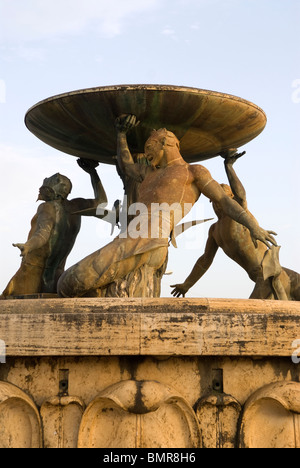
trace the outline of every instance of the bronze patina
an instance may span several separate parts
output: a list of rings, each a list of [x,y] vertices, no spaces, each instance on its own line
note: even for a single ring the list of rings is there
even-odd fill
[[[74,156],[91,159],[104,163],[113,164],[113,158],[116,154],[116,140],[115,119],[123,114],[134,114],[141,123],[128,136],[128,144],[132,153],[142,153],[146,142],[153,129],[166,128],[175,134],[180,141],[181,155],[189,163],[212,158],[222,151],[233,147],[239,148],[258,136],[264,130],[267,120],[264,111],[254,104],[238,97],[218,92],[194,88],[160,85],[120,85],[85,89],[55,96],[38,103],[27,112],[25,122],[28,129],[42,141],[61,151]]]
[[[226,218],[236,229],[248,233],[243,250],[252,248],[254,259],[261,250],[269,260],[263,272],[263,280],[267,270],[279,292],[277,278],[282,270],[276,258],[279,250],[273,232],[262,229],[254,217],[239,200],[226,192],[203,166],[194,163],[221,155],[226,158],[227,175],[232,167],[227,156],[258,136],[265,127],[267,119],[262,109],[250,102],[232,95],[194,88],[160,85],[120,85],[79,90],[52,97],[38,103],[27,112],[25,122],[28,129],[42,141],[59,150],[93,164],[104,163],[115,165],[124,185],[128,214],[125,224],[120,223],[121,232],[112,242],[98,250],[65,271],[61,268],[51,288],[42,288],[41,292],[53,292],[57,282],[57,293],[64,297],[98,296],[155,297],[160,296],[160,282],[166,268],[170,241],[175,247],[178,228],[182,231],[203,221],[194,221],[190,223],[181,222],[202,194],[219,207]],[[92,205],[76,207],[70,214],[72,219],[84,215],[93,215],[105,219],[107,199],[100,215],[97,196]],[[239,242],[237,238],[231,245],[234,252],[229,255],[235,259]],[[184,294],[182,285],[175,285],[174,295]],[[26,264],[27,251],[22,243],[23,264]],[[120,204],[114,210],[118,215],[114,222],[119,224]],[[49,253],[47,245],[42,252],[48,262]],[[64,239],[57,236],[56,243],[66,245]],[[47,203],[62,203],[51,198]],[[140,205],[137,211],[131,210],[136,204]],[[73,241],[68,246],[68,253],[73,245]],[[198,273],[192,281],[199,280]],[[21,290],[24,294],[33,292]],[[287,292],[282,291],[285,300]],[[157,213],[153,208],[159,206]]]

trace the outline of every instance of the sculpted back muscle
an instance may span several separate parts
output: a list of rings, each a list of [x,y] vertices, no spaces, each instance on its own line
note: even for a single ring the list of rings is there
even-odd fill
[[[170,204],[177,203],[190,203],[194,204],[197,199],[197,194],[192,186],[193,180],[193,176],[188,165],[185,164],[163,168],[150,170],[146,176],[139,189],[139,202],[143,203],[147,206],[152,203],[166,203]]]

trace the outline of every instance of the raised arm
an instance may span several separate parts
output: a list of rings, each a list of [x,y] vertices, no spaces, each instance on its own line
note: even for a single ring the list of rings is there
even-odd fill
[[[210,229],[208,239],[206,245],[204,254],[198,259],[193,268],[190,274],[182,284],[170,285],[174,288],[171,293],[175,297],[180,297],[181,295],[184,297],[191,287],[195,285],[207,271],[211,265],[216,254],[218,249],[218,246],[214,239],[213,235],[214,225]]]
[[[124,175],[139,182],[143,182],[147,168],[146,166],[135,162],[131,153],[128,146],[127,139],[127,133],[132,129],[138,126],[140,122],[137,122],[136,116],[132,115],[125,115],[117,118],[115,124],[117,131],[117,162],[119,170],[119,174],[124,183]]]
[[[247,208],[246,193],[245,189],[243,185],[237,175],[233,167],[233,166],[238,159],[243,156],[247,152],[237,153],[237,149],[230,149],[219,154],[224,158],[224,163],[225,169],[230,186],[233,193],[236,201],[245,209]]]
[[[107,198],[106,193],[96,169],[99,165],[98,162],[81,158],[77,162],[79,166],[82,169],[90,175],[92,187],[93,187],[95,198],[94,203],[96,207],[100,204],[107,205],[108,201]]]
[[[86,216],[96,216],[96,211],[98,206],[100,205],[104,208],[108,204],[107,196],[99,176],[96,170],[99,164],[98,162],[81,158],[77,162],[80,168],[90,175],[92,187],[93,187],[95,199],[76,198],[70,201],[71,209],[73,213],[80,214]]]
[[[128,115],[126,116],[121,116],[117,118],[115,124],[117,131],[117,159],[120,169],[123,170],[125,165],[130,164],[134,164],[134,161],[128,147],[127,138],[127,132],[132,129],[136,127],[138,123],[134,115]]]
[[[273,231],[267,231],[261,228],[253,217],[252,217],[234,200],[227,196],[222,188],[211,176],[208,170],[198,164],[194,166],[190,166],[194,176],[194,182],[201,194],[202,193],[213,202],[219,203],[224,213],[231,217],[232,219],[248,228],[251,234],[255,246],[257,247],[257,242],[258,240],[264,243],[269,249],[272,244],[277,246],[276,239],[272,236],[277,234]]]

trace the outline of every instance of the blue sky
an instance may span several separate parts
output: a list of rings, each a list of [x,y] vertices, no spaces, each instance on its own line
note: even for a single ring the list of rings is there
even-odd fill
[[[0,287],[1,291],[20,265],[20,257],[12,242],[25,242],[30,226],[30,221],[37,209],[36,199],[39,186],[44,178],[58,172],[66,175],[74,182],[72,196],[91,197],[92,191],[88,176],[77,167],[76,160],[42,143],[27,130],[24,124],[25,113],[34,104],[53,95],[78,89],[118,84],[164,84],[196,87],[232,94],[254,102],[266,112],[268,119],[267,127],[261,135],[243,148],[248,153],[236,164],[236,169],[247,190],[249,208],[263,228],[275,230],[278,234],[282,265],[300,272],[300,251],[298,244],[300,230],[299,211],[299,168],[300,93],[299,36],[300,4],[298,0],[112,0],[0,0],[0,149],[1,159],[0,186],[2,201],[0,232]],[[189,293],[189,297],[248,297],[253,287],[245,272],[219,251],[212,266],[205,276]],[[169,296],[170,284],[183,281],[204,249],[208,226],[196,228],[178,241],[178,250],[171,247],[168,270],[173,271],[172,275],[164,277],[162,295]],[[86,218],[74,249],[68,260],[69,266],[110,241],[109,228],[100,221]],[[122,195],[122,186],[113,167],[101,165],[99,170],[111,204]],[[203,163],[218,182],[226,182],[222,159],[218,158]],[[215,217],[210,203],[203,196],[197,204],[195,215]]]

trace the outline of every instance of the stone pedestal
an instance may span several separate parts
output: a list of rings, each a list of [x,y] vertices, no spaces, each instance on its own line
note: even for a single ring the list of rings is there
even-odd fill
[[[300,447],[300,392],[298,355],[300,357],[300,304],[295,302],[209,299],[41,299],[0,301],[0,447],[68,448],[79,447],[124,448],[172,448]]]

